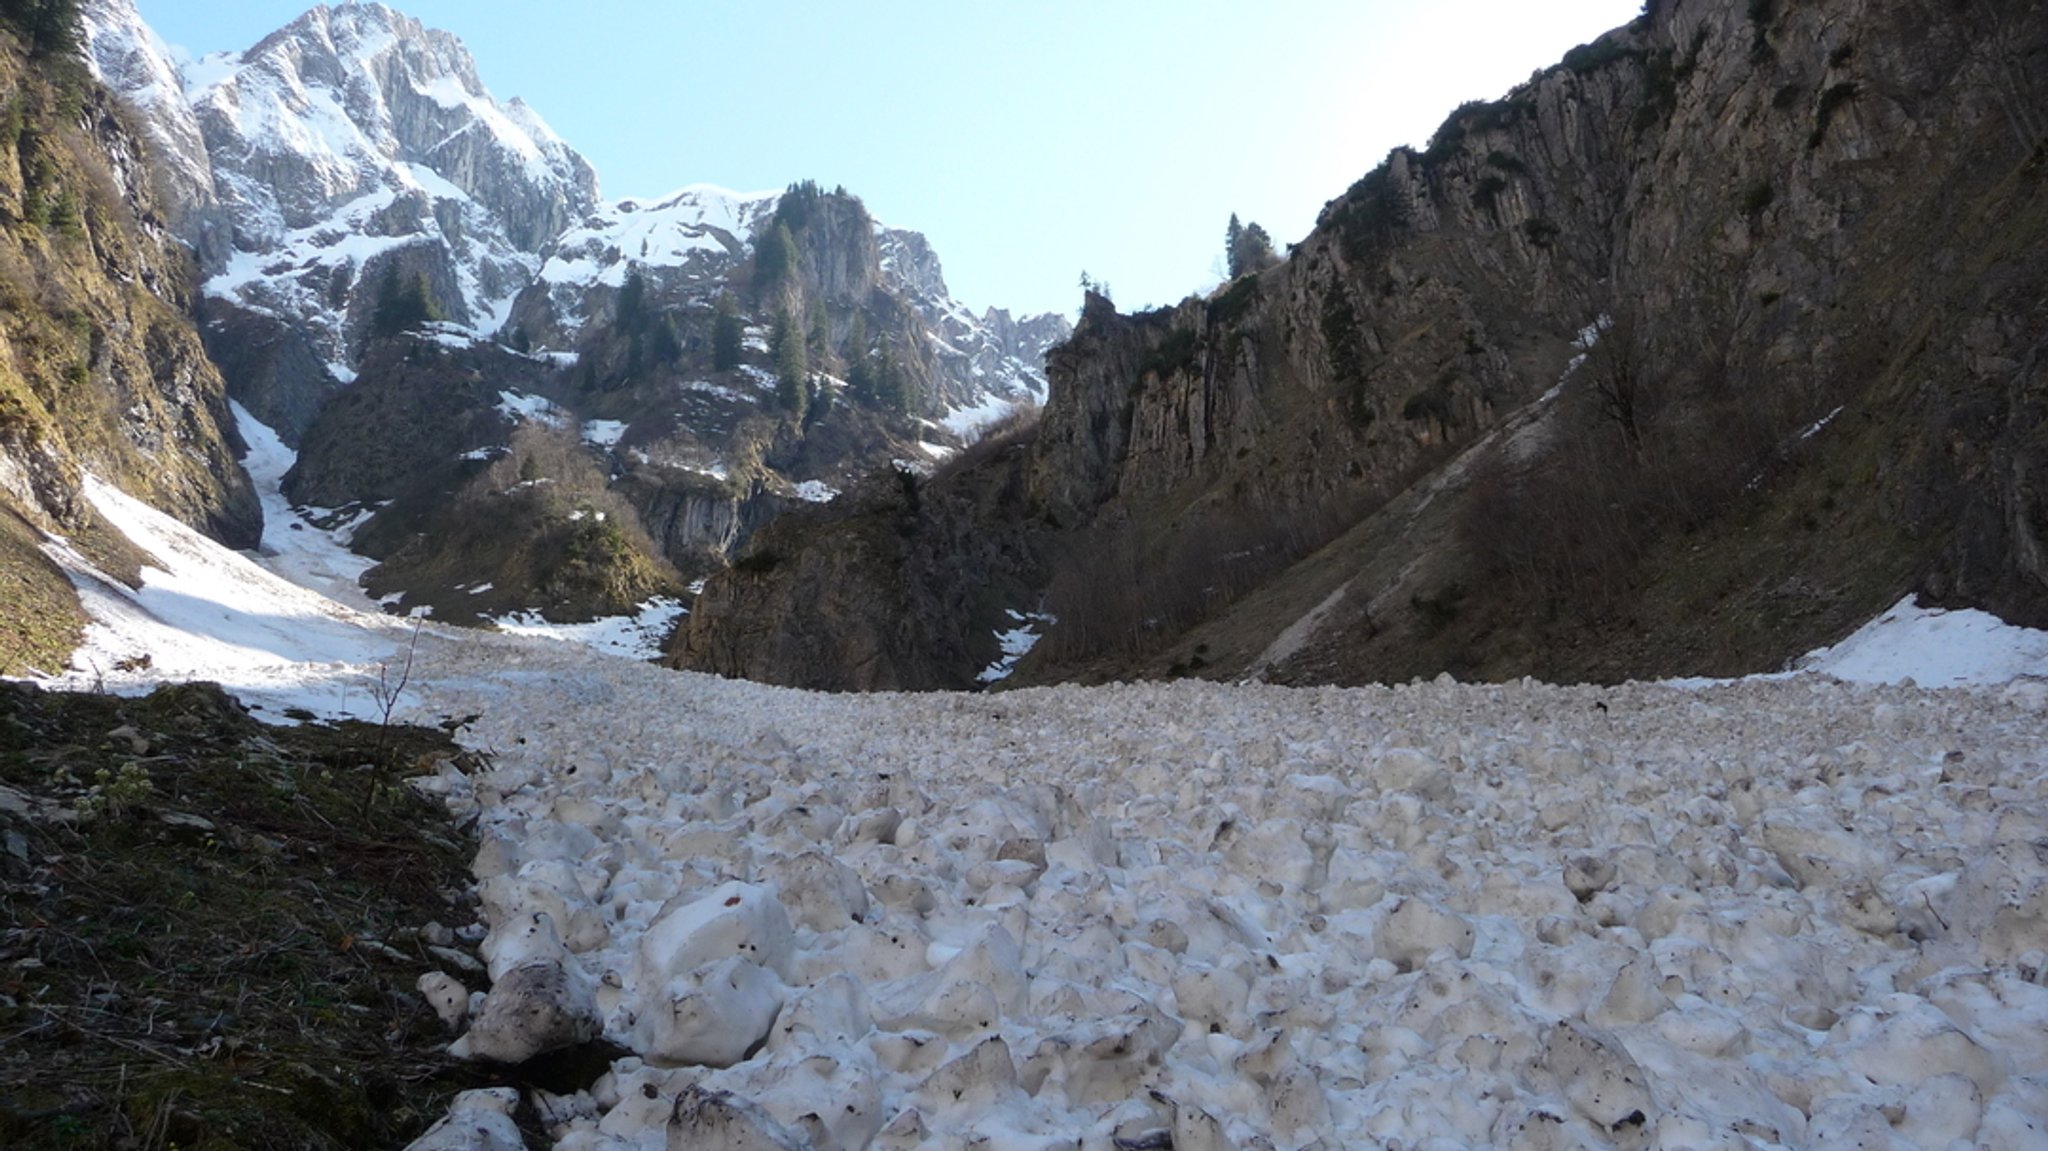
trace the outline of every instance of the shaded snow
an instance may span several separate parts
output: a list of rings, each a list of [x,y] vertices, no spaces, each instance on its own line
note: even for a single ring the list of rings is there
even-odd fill
[[[296,454],[238,402],[229,402],[239,432],[249,450],[241,461],[261,499],[264,521],[259,560],[264,567],[292,583],[361,611],[374,611],[378,605],[361,588],[361,577],[377,562],[354,553],[346,547],[353,532],[373,512],[366,508],[352,522],[324,531],[292,507],[281,492],[283,477],[296,462]]]
[[[1042,627],[1056,622],[1050,615],[1032,613],[1028,614],[1011,610],[1006,613],[1012,621],[1021,626],[995,633],[1001,656],[977,675],[977,681],[983,684],[992,684],[1004,681],[1014,674],[1017,665],[1036,645],[1043,636]]]
[[[499,402],[496,408],[503,417],[514,422],[532,422],[558,428],[567,426],[570,415],[547,398],[510,390],[499,391]]]
[[[625,435],[628,426],[624,422],[612,420],[589,420],[582,425],[582,439],[585,444],[608,449],[616,448]]]

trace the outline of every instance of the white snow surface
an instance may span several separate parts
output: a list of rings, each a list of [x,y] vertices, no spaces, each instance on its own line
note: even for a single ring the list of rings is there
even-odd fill
[[[2048,1075],[2048,679],[1929,688],[1802,675],[1693,687],[1422,684],[1364,689],[1158,684],[969,695],[818,695],[662,670],[574,645],[424,625],[401,718],[481,714],[466,738],[491,752],[488,769],[424,783],[479,821],[484,960],[497,983],[460,1048],[520,1052],[534,991],[630,1051],[586,1096],[550,1102],[557,1146],[582,1151],[705,1145],[797,1147],[1203,1147],[2038,1148]],[[265,701],[318,695],[403,650],[408,627],[301,592],[95,482],[94,505],[159,559],[140,595],[89,594],[100,656],[152,654],[153,665],[119,684],[205,675]],[[2042,635],[1976,625],[1970,614],[1893,611],[1834,653],[1844,660],[1892,633],[1884,667],[1938,683],[1960,624],[1973,647],[2018,649],[2007,669],[2035,667]]]
[[[57,688],[142,693],[163,682],[213,680],[279,719],[284,708],[301,708],[323,716],[374,719],[382,713],[376,694],[381,675],[401,662],[410,626],[406,621],[350,608],[261,567],[254,559],[230,551],[96,478],[87,477],[84,491],[97,514],[149,554],[139,591],[114,581],[61,543],[46,549],[68,572],[92,621],[68,671],[51,682]],[[313,560],[285,565],[290,572],[328,583]]]
[[[1997,684],[2023,677],[2048,678],[2048,633],[2014,627],[1983,611],[1923,608],[1910,596],[1832,648],[1819,650],[1797,661],[1798,668],[1863,683],[1897,683],[1911,680],[1923,687]]]
[[[653,202],[633,198],[600,205],[583,223],[559,237],[550,259],[540,268],[539,277],[553,288],[585,289],[600,284],[615,288],[622,287],[633,268],[683,268],[708,259],[707,270],[722,270],[727,262],[744,258],[754,229],[776,209],[779,192],[738,193],[710,184],[694,184]]]
[[[1040,613],[1025,613],[1012,610],[1006,612],[1016,627],[995,633],[1001,655],[978,675],[977,681],[984,684],[1000,683],[1013,675],[1019,662],[1032,650],[1043,636],[1041,627],[1057,622],[1052,616]]]
[[[544,397],[510,390],[500,390],[497,409],[502,416],[512,422],[531,422],[559,428],[566,426],[570,416],[563,409]]]
[[[662,644],[686,610],[681,602],[672,598],[658,597],[640,605],[640,610],[630,615],[606,617],[584,623],[560,624],[550,622],[536,612],[517,613],[492,620],[496,627],[509,634],[582,644],[608,654],[639,660],[658,659],[662,653]],[[480,594],[492,585],[486,584],[472,590],[471,594]]]
[[[241,461],[262,501],[264,524],[260,546],[261,562],[268,570],[293,584],[360,611],[375,612],[378,606],[361,587],[361,577],[377,562],[348,550],[347,545],[355,527],[370,514],[366,511],[354,522],[334,532],[322,530],[299,513],[282,494],[282,478],[296,462],[296,454],[238,402],[230,401],[237,428],[250,451]]]
[[[628,425],[620,420],[586,420],[582,426],[582,440],[586,444],[607,449],[616,448],[628,430]]]

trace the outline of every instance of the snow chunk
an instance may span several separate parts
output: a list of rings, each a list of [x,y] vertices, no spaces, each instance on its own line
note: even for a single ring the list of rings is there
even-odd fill
[[[515,635],[530,636],[584,645],[601,652],[634,660],[646,661],[661,658],[663,643],[687,610],[680,600],[658,596],[641,604],[638,613],[602,618],[584,623],[560,624],[549,622],[537,612],[517,612],[491,620],[499,630]]]
[[[1040,613],[1021,613],[1011,609],[1007,614],[1019,627],[995,633],[1002,655],[979,674],[976,679],[983,684],[993,684],[1009,678],[1014,672],[1017,665],[1035,646],[1044,634],[1039,628],[1058,622],[1051,615]]]

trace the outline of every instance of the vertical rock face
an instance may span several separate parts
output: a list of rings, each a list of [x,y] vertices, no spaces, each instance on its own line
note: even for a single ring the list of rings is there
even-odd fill
[[[944,407],[955,409],[987,408],[992,402],[1043,404],[1048,393],[1043,368],[1046,353],[1069,337],[1073,329],[1064,316],[1049,313],[1014,320],[1007,310],[988,308],[979,318],[950,295],[938,256],[925,236],[916,232],[883,227],[877,231],[882,278],[908,299],[931,332],[939,369],[937,385]]]
[[[88,62],[102,83],[131,102],[142,115],[142,126],[155,162],[162,207],[174,230],[191,242],[203,265],[225,260],[229,238],[214,189],[212,162],[202,132],[184,95],[183,81],[169,47],[144,23],[131,0],[88,0],[80,6],[80,33]]]
[[[1833,639],[1913,587],[2029,622],[2048,621],[2042,313],[2048,270],[2041,163],[2048,134],[2048,16],[2036,5],[1995,3],[1932,11],[1904,0],[1777,5],[1664,1],[1498,100],[1459,107],[1424,149],[1401,149],[1332,202],[1286,263],[1170,309],[1127,317],[1092,299],[1075,336],[1048,357],[1052,390],[1031,465],[1032,515],[1094,526],[1066,549],[1069,587],[1137,586],[1121,648],[1175,658],[1206,648],[1214,674],[1343,681],[1428,674],[1620,676],[1754,670]],[[1280,663],[1256,657],[1299,621]],[[1335,540],[1344,545],[1281,579],[1291,564]]]
[[[128,119],[101,90],[85,91],[75,112],[65,109],[46,74],[19,54],[11,36],[0,36],[0,99],[20,111],[21,131],[0,144],[0,264],[12,268],[0,290],[8,299],[0,325],[0,503],[43,525],[74,531],[90,523],[78,489],[86,471],[114,482],[183,520],[232,543],[254,543],[261,515],[253,491],[234,459],[235,438],[222,383],[186,319],[191,291],[184,255],[169,237],[149,173],[149,146],[132,132]]]

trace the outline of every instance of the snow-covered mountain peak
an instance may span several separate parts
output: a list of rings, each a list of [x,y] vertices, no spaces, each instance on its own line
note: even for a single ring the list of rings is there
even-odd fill
[[[387,270],[424,278],[443,313],[482,336],[495,331],[557,237],[599,205],[596,173],[527,103],[493,98],[462,41],[379,3],[314,8],[244,52],[214,54],[179,65],[126,0],[90,0],[85,14],[92,59],[106,83],[144,109],[174,168],[174,218],[190,220],[202,209],[213,234],[202,244],[198,226],[180,227],[201,255],[209,294],[279,318],[305,333],[339,376],[348,377]]]
[[[502,217],[506,237],[519,249],[533,253],[598,200],[595,172],[523,102],[500,105],[481,82],[474,60],[458,39],[377,3],[315,8],[222,67],[218,56],[189,71],[187,94],[214,151],[246,157],[228,194],[237,209],[237,223],[257,240],[316,223],[340,203],[386,183],[392,164],[423,164]]]

